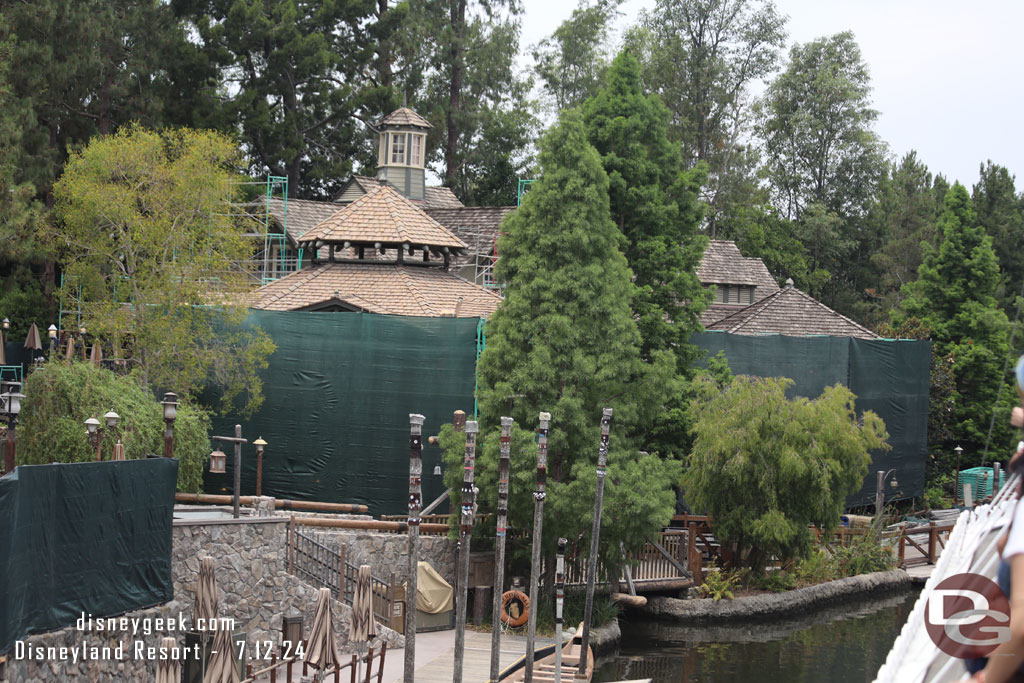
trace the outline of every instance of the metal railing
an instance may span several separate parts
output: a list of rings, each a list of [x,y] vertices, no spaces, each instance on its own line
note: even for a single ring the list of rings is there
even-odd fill
[[[328,588],[335,599],[352,607],[358,568],[346,561],[346,546],[342,543],[338,549],[331,548],[296,529],[291,529],[289,535],[289,562],[290,572],[315,586]],[[404,632],[404,596],[398,587],[395,575],[391,573],[390,583],[376,577],[371,577],[371,588],[374,618],[398,632]]]

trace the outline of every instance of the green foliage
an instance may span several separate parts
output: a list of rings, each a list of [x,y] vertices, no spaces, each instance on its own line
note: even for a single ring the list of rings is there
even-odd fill
[[[840,385],[828,387],[818,399],[787,399],[785,393],[792,380],[775,378],[763,379],[739,375],[725,388],[706,377],[697,377],[697,397],[691,404],[696,440],[681,481],[690,507],[712,516],[716,535],[750,550],[748,561],[756,569],[770,553],[784,561],[807,553],[811,543],[810,523],[826,531],[836,527],[846,498],[860,487],[870,462],[869,451],[887,448],[884,423],[870,410],[857,417],[853,394]]]
[[[659,0],[652,10],[643,12],[639,21],[626,38],[626,47],[635,54],[643,66],[643,79],[649,89],[660,96],[672,113],[670,137],[681,145],[684,162],[688,168],[704,161],[709,173],[701,195],[710,208],[708,218],[709,233],[714,237],[719,214],[738,204],[746,204],[752,179],[749,151],[741,141],[749,125],[749,107],[745,106],[749,85],[766,77],[776,69],[780,49],[785,43],[785,18],[770,0]]]
[[[9,331],[4,331],[5,341],[17,341],[24,340],[32,323],[39,323],[48,319],[44,317],[48,308],[45,296],[37,283],[30,279],[24,279],[19,287],[18,277],[11,277],[4,283],[4,290],[0,297],[0,319],[9,318],[11,326]]]
[[[533,48],[534,71],[541,81],[544,94],[551,109],[556,112],[580,105],[583,101],[596,94],[600,87],[609,62],[608,51],[610,24],[618,14],[617,7],[623,0],[598,0],[592,4],[581,0],[579,7],[550,35]]]
[[[797,576],[792,572],[781,569],[777,570],[772,570],[752,575],[748,583],[750,587],[771,592],[783,592],[795,589],[798,584]]]
[[[741,575],[736,573],[722,570],[712,570],[705,575],[700,589],[704,597],[712,598],[715,602],[725,599],[733,599],[734,595],[733,590],[739,586],[741,581]]]
[[[95,451],[88,441],[83,421],[92,416],[103,422],[103,415],[111,409],[122,417],[114,432],[124,445],[126,459],[144,458],[148,453],[163,455],[163,435],[165,427],[162,406],[149,390],[142,385],[138,374],[125,376],[81,362],[51,361],[27,375],[24,391],[26,397],[18,427],[17,464],[48,464],[52,462],[89,462],[95,460]],[[201,489],[203,469],[210,449],[208,434],[210,426],[208,414],[199,407],[183,401],[179,407],[174,429],[175,456],[179,459],[178,491],[197,492]],[[104,434],[102,445],[102,460],[111,460],[115,440],[109,432]]]
[[[213,132],[182,130],[157,133],[133,126],[94,141],[82,151],[74,153],[54,190],[58,223],[54,235],[68,260],[65,275],[82,283],[83,320],[90,333],[115,348],[130,347],[130,359],[142,372],[143,381],[158,391],[173,390],[186,397],[209,385],[220,389],[225,410],[239,398],[245,401],[244,411],[254,411],[263,399],[258,373],[275,347],[264,332],[243,327],[247,313],[240,296],[251,287],[244,265],[252,254],[251,225],[231,216],[230,206],[236,191],[238,152],[231,141]]]
[[[529,437],[541,410],[552,413],[545,529],[546,547],[551,548],[559,535],[572,539],[589,535],[601,411],[605,406],[615,409],[604,503],[602,534],[603,558],[615,567],[621,541],[630,549],[637,547],[667,522],[675,506],[670,484],[678,474],[678,464],[639,452],[628,435],[641,432],[660,413],[664,388],[675,381],[672,352],[658,352],[648,364],[639,357],[640,336],[629,306],[634,289],[621,247],[622,235],[608,217],[608,180],[596,151],[588,144],[579,115],[569,112],[545,136],[540,145],[541,176],[525,197],[522,206],[505,220],[499,246],[502,257],[496,267],[498,278],[507,283],[506,298],[488,323],[488,343],[479,363],[482,448],[477,475],[483,482],[497,466],[497,430],[501,415],[514,417],[513,470],[527,475],[512,485],[510,508],[512,525],[529,529],[532,520],[531,473],[536,454]]]
[[[856,538],[848,545],[837,548],[832,561],[836,578],[848,577],[871,572],[884,571],[891,569],[896,566],[896,558],[892,549],[879,543],[873,534],[865,534]]]
[[[979,223],[992,238],[994,250],[999,261],[1000,281],[996,296],[1003,309],[1012,310],[1016,305],[1016,299],[1024,282],[1024,264],[1019,256],[1021,246],[1024,242],[1024,207],[1015,187],[1015,179],[1006,168],[988,161],[981,166],[979,182],[973,187],[972,202]]]
[[[942,239],[938,245],[923,244],[924,254],[917,281],[904,287],[905,298],[900,308],[892,313],[893,324],[898,325],[915,316],[929,330],[938,356],[948,362],[955,380],[954,408],[949,440],[930,443],[949,451],[958,442],[967,452],[966,463],[975,464],[980,462],[1000,385],[1004,387],[992,443],[1010,444],[1012,436],[1007,422],[1014,399],[1009,380],[1002,376],[1003,365],[1010,352],[1008,340],[1009,322],[1004,312],[998,309],[995,295],[999,279],[999,269],[991,238],[978,223],[965,188],[957,182],[946,194],[937,225]]]
[[[367,81],[359,77],[360,68],[372,61],[373,39],[386,37],[358,29],[372,16],[374,3],[333,1],[310,3],[300,0],[265,0],[261,2],[237,2],[233,0],[173,0],[174,11],[194,26],[205,57],[220,70],[221,83],[230,82],[232,86],[221,93],[223,117],[237,124],[252,156],[251,174],[258,176],[268,173],[287,177],[290,196],[331,199],[352,170],[352,159],[363,149],[363,128],[357,117],[364,99],[374,94]]]

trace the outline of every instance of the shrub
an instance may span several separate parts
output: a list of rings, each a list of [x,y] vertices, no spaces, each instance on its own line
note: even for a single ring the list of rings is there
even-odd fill
[[[742,576],[736,573],[722,570],[713,570],[707,573],[701,586],[701,590],[704,596],[712,598],[716,602],[724,598],[729,599],[734,598],[733,590],[740,585]]]
[[[161,404],[139,381],[136,375],[119,375],[88,363],[54,361],[32,371],[26,379],[23,392],[26,396],[18,430],[17,464],[48,464],[54,462],[87,462],[95,459],[95,453],[86,436],[83,422],[91,416],[102,420],[102,415],[111,410],[122,416],[115,433],[124,445],[126,458],[143,458],[147,453],[162,454],[164,425]],[[196,492],[201,489],[203,465],[210,449],[208,435],[210,426],[208,414],[199,407],[181,403],[174,428],[175,454],[179,460],[178,491]],[[102,455],[104,460],[110,459],[116,439],[107,434],[103,440]]]

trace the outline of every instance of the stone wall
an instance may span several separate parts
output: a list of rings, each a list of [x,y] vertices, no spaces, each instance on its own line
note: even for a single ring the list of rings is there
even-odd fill
[[[318,589],[287,572],[287,517],[263,517],[218,520],[175,522],[173,530],[172,576],[175,600],[156,607],[123,615],[131,619],[175,619],[172,628],[150,629],[150,635],[134,631],[130,625],[127,630],[81,631],[74,627],[27,637],[23,641],[33,647],[110,647],[102,658],[73,662],[69,649],[66,660],[61,661],[44,653],[42,659],[16,658],[17,652],[12,650],[9,663],[0,667],[0,682],[37,683],[68,680],[133,682],[155,680],[156,660],[145,652],[139,654],[137,648],[158,647],[163,636],[175,636],[180,647],[184,645],[183,622],[186,630],[191,628],[200,557],[209,556],[214,559],[216,580],[220,596],[219,616],[234,619],[235,630],[245,632],[250,645],[257,641],[280,642],[282,616],[302,615],[307,635],[312,621]],[[351,609],[335,600],[333,612],[338,644],[343,654],[353,651],[348,642]],[[379,649],[381,639],[391,648],[404,647],[404,637],[378,623],[379,638],[372,644]],[[111,657],[119,644],[122,648],[123,659]]]
[[[356,566],[366,564],[370,566],[372,574],[387,581],[393,572],[399,583],[406,581],[408,564],[407,556],[408,538],[406,534],[380,533],[356,530],[316,528],[315,538],[332,549],[344,544],[346,548],[346,562]],[[456,572],[456,542],[445,536],[419,536],[419,560],[429,562],[444,579],[454,586]],[[306,527],[307,533],[314,528]]]

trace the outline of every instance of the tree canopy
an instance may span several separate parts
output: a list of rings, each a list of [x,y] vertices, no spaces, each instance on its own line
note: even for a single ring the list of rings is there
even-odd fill
[[[791,379],[738,376],[724,386],[705,373],[697,377],[697,388],[691,409],[694,419],[695,442],[681,480],[689,507],[710,515],[717,538],[738,542],[741,554],[753,568],[760,568],[769,554],[784,560],[804,555],[811,547],[810,523],[829,533],[837,526],[847,497],[861,487],[871,459],[870,451],[888,448],[883,420],[869,410],[857,415],[854,395],[842,385],[829,386],[817,399],[785,398]]]
[[[634,548],[671,516],[675,500],[670,485],[678,473],[677,464],[639,451],[631,436],[659,414],[664,388],[675,381],[672,352],[656,351],[649,363],[640,357],[641,338],[629,306],[635,290],[621,249],[623,237],[610,218],[608,203],[609,182],[597,151],[588,143],[580,114],[570,111],[544,135],[540,147],[541,174],[518,209],[503,223],[497,277],[507,284],[505,300],[489,321],[487,347],[479,360],[481,433],[496,432],[501,415],[514,417],[518,430],[533,428],[541,410],[552,413],[549,447],[549,500],[546,510],[546,538],[571,537],[589,533],[587,501],[592,499],[601,410],[606,406],[615,409],[605,504],[617,514],[604,517],[602,539],[608,539],[607,552],[618,557],[618,540]],[[497,442],[484,437],[480,468],[497,468]],[[511,504],[512,523],[528,527],[529,520],[515,515],[528,506]],[[532,457],[530,453],[513,456],[519,460]],[[512,496],[530,496],[522,488]]]
[[[247,312],[242,295],[252,287],[247,267],[256,246],[248,235],[255,223],[236,217],[235,200],[239,199],[239,153],[232,141],[213,132],[182,130],[157,133],[133,126],[94,141],[82,151],[73,153],[55,188],[57,223],[53,236],[66,258],[65,277],[82,288],[69,288],[82,306],[84,322],[91,333],[117,349],[127,348],[132,363],[139,368],[142,381],[157,390],[173,390],[188,397],[210,385],[221,389],[224,407],[239,399],[251,411],[263,400],[258,374],[274,347],[264,332],[243,326]]]

